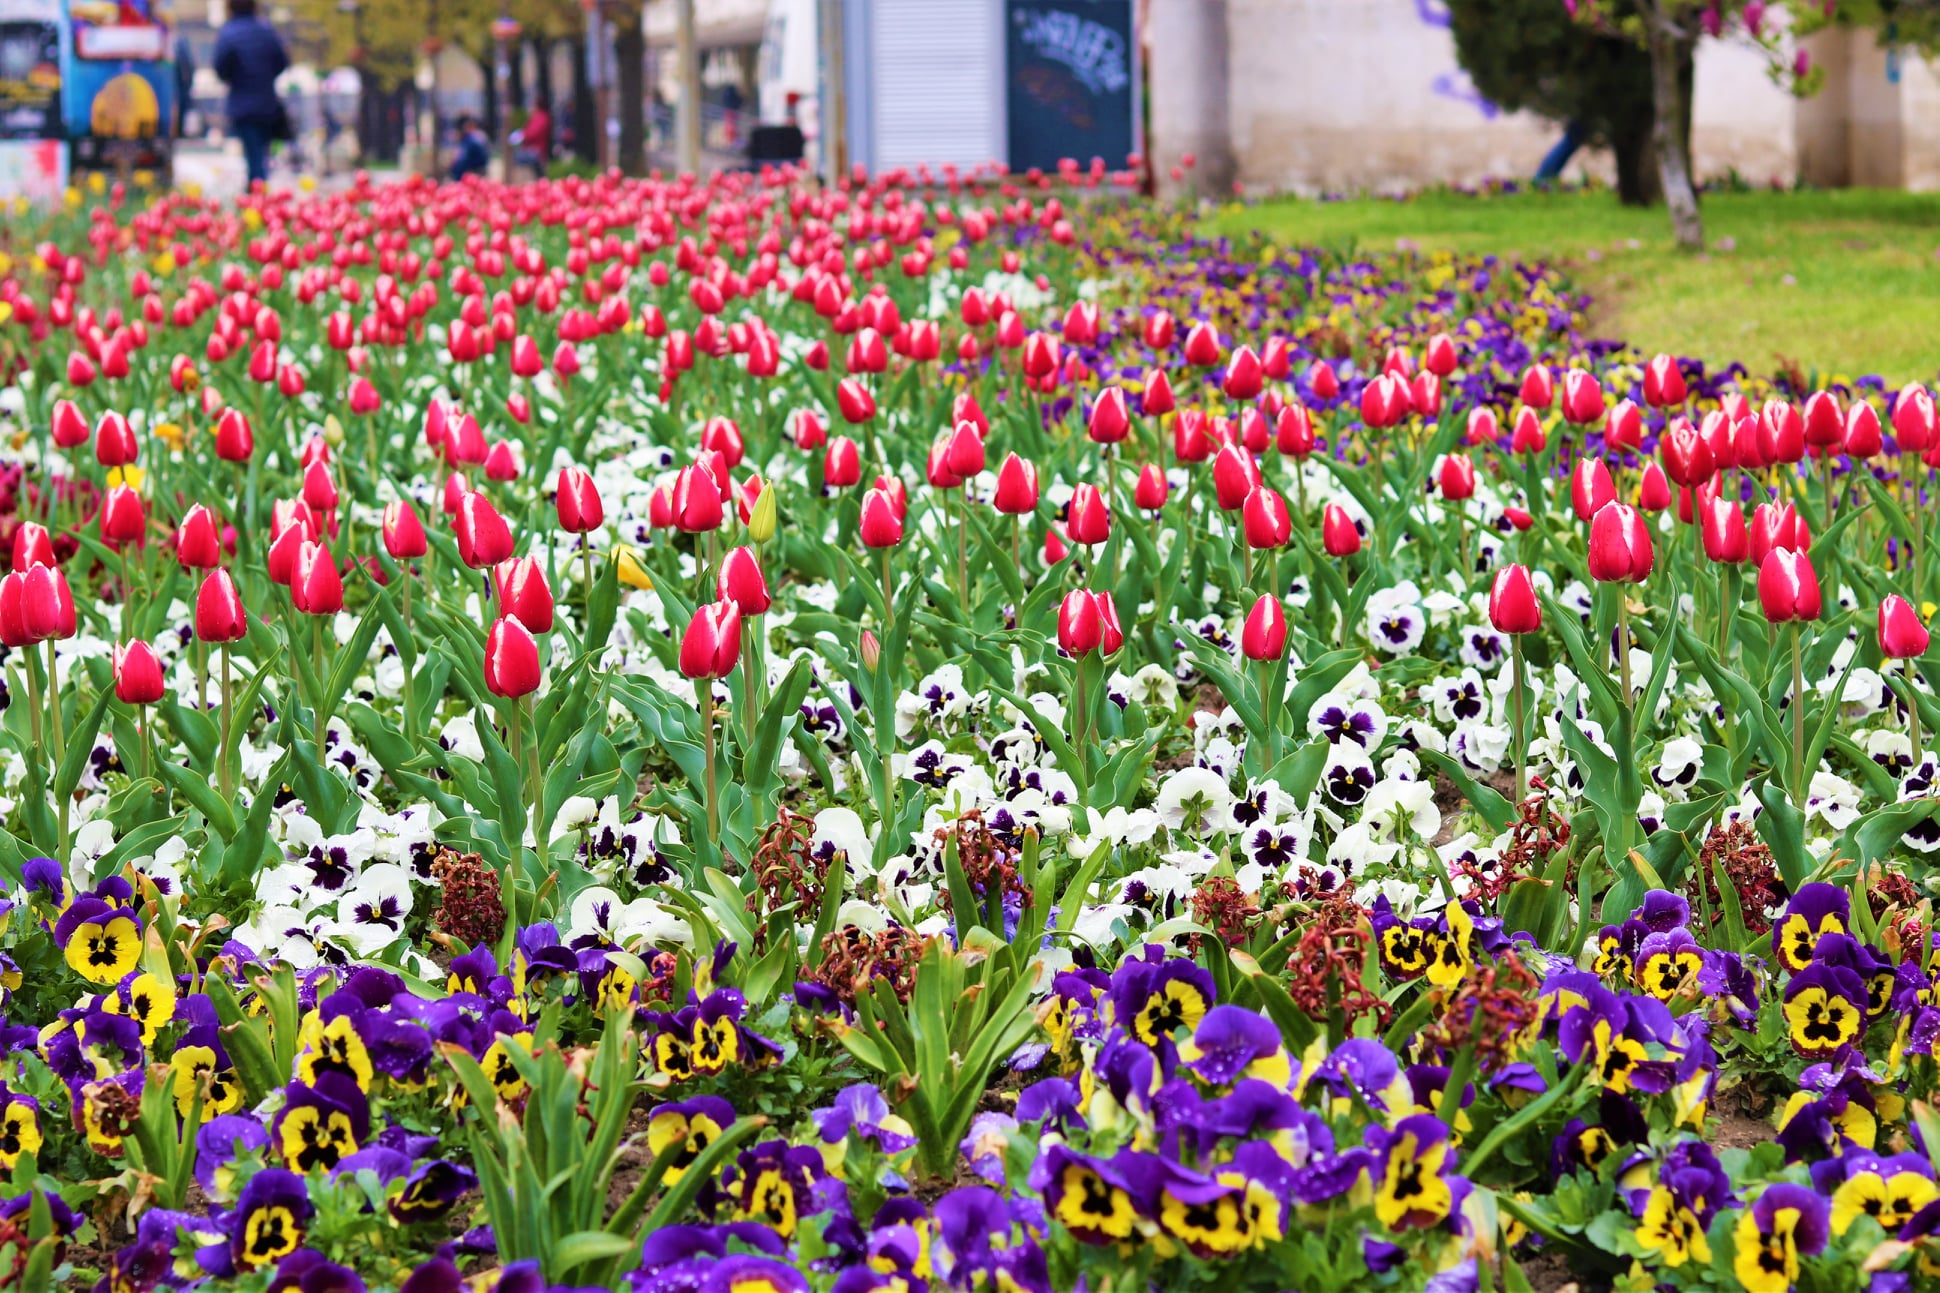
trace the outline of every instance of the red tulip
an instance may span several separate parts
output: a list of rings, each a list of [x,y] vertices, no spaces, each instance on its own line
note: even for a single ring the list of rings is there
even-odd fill
[[[844,378],[837,388],[838,409],[845,420],[852,425],[864,423],[874,417],[877,407],[873,395],[857,378]]]
[[[1935,441],[1936,414],[1933,398],[1921,384],[1914,383],[1900,389],[1893,405],[1892,424],[1901,453],[1924,453]]]
[[[680,468],[674,479],[672,497],[673,523],[682,533],[702,533],[718,529],[725,518],[724,504],[721,491],[713,475],[699,464]]]
[[[1687,396],[1686,383],[1676,359],[1669,355],[1660,353],[1651,359],[1644,372],[1643,389],[1646,402],[1655,408],[1683,405]]]
[[[951,424],[969,422],[977,428],[979,435],[987,438],[990,432],[990,424],[973,391],[966,390],[956,395],[952,401]]]
[[[1643,432],[1642,415],[1636,404],[1627,398],[1612,406],[1605,421],[1605,439],[1606,447],[1633,451],[1641,448]]]
[[[128,544],[141,544],[146,530],[146,518],[140,497],[133,489],[125,485],[117,485],[107,493],[99,514],[99,530],[103,542],[117,550]]]
[[[343,609],[343,590],[341,577],[327,545],[321,542],[305,542],[298,548],[290,586],[294,608],[301,613],[315,615],[333,615]]]
[[[1407,417],[1412,402],[1405,381],[1382,374],[1370,380],[1363,388],[1361,396],[1361,415],[1363,423],[1370,429],[1384,429],[1398,424]]]
[[[1519,391],[1519,399],[1524,406],[1538,410],[1547,410],[1554,401],[1554,381],[1548,369],[1540,365],[1531,365],[1525,372]]]
[[[798,409],[791,415],[789,424],[794,441],[799,450],[808,451],[823,445],[828,438],[825,424],[817,413],[808,409]]]
[[[1242,506],[1246,498],[1261,482],[1259,470],[1251,455],[1240,445],[1228,444],[1220,448],[1213,462],[1213,475],[1218,506],[1225,511],[1235,511]]]
[[[253,432],[245,416],[237,409],[229,408],[222,411],[216,426],[216,453],[218,458],[224,461],[238,463],[247,462],[253,454]]]
[[[1361,536],[1355,523],[1342,508],[1334,504],[1328,504],[1324,509],[1322,523],[1322,534],[1325,551],[1332,557],[1340,558],[1352,555],[1361,549]]]
[[[1411,384],[1403,384],[1402,389],[1407,392],[1410,405],[1415,413],[1426,419],[1438,418],[1442,401],[1440,381],[1433,373],[1424,372],[1416,376]]]
[[[366,415],[376,412],[381,406],[382,400],[376,389],[368,379],[360,375],[352,380],[349,391],[348,402],[350,410],[353,414]]]
[[[1140,400],[1141,411],[1145,416],[1161,417],[1176,410],[1176,401],[1168,378],[1164,370],[1154,369],[1148,373]]]
[[[56,566],[35,566],[21,575],[22,587],[21,618],[26,632],[33,641],[64,640],[73,636],[77,627],[76,609],[64,573]]]
[[[1927,652],[1930,642],[1930,632],[1910,603],[1899,594],[1889,594],[1878,608],[1878,639],[1882,656],[1891,659],[1907,659],[1921,657]]]
[[[1123,389],[1117,386],[1106,386],[1093,404],[1088,418],[1087,433],[1092,441],[1102,444],[1116,443],[1125,439],[1130,427],[1130,417]]]
[[[90,429],[84,416],[72,401],[63,399],[56,402],[51,417],[51,437],[56,446],[66,449],[72,449],[86,443],[90,436]]]
[[[1478,447],[1498,443],[1501,433],[1499,420],[1494,410],[1483,405],[1470,410],[1467,420],[1464,440],[1469,447]]]
[[[1757,588],[1761,608],[1768,621],[1774,624],[1818,619],[1821,612],[1821,590],[1810,559],[1806,554],[1781,547],[1768,551],[1759,569]]]
[[[823,472],[825,484],[832,488],[845,488],[858,484],[861,474],[858,446],[854,440],[844,436],[831,440],[824,459]]]
[[[723,560],[717,580],[717,595],[722,602],[733,602],[743,617],[759,616],[771,607],[771,595],[756,552],[752,547],[742,546],[730,551]]]
[[[734,602],[724,600],[697,607],[683,637],[678,658],[680,671],[685,677],[696,680],[722,678],[730,675],[740,658],[741,612]]]
[[[603,504],[596,485],[589,473],[579,467],[565,467],[560,470],[556,485],[556,509],[559,527],[563,532],[584,534],[596,529],[604,522]]]
[[[1694,488],[1710,480],[1715,473],[1715,464],[1710,447],[1696,429],[1684,418],[1675,418],[1663,437],[1660,448],[1666,473],[1680,487]]]
[[[985,448],[982,438],[973,424],[962,422],[950,434],[945,450],[945,460],[951,473],[962,480],[968,480],[983,471],[986,461]]]
[[[1843,447],[1846,454],[1863,461],[1878,455],[1884,448],[1882,430],[1878,414],[1870,403],[1859,401],[1853,404],[1848,411],[1844,430]]]
[[[208,569],[220,564],[221,548],[216,520],[212,512],[204,505],[194,504],[184,515],[176,533],[174,545],[178,563],[188,569]]]
[[[78,352],[70,353],[67,363],[67,381],[69,385],[78,388],[85,388],[92,384],[97,375],[96,366],[87,356]]]
[[[1035,465],[1014,453],[1008,455],[998,469],[993,504],[998,513],[1020,515],[1034,512],[1040,495]]]
[[[460,498],[454,522],[455,535],[461,558],[468,567],[476,570],[492,566],[512,556],[514,544],[509,526],[484,494],[473,491]],[[719,503],[716,495],[717,521]]]
[[[1546,447],[1546,433],[1541,418],[1533,408],[1525,405],[1518,410],[1513,426],[1510,449],[1512,453],[1520,455],[1533,455],[1542,453]]]
[[[1242,506],[1242,535],[1247,546],[1256,550],[1283,547],[1291,540],[1291,521],[1284,498],[1275,490],[1262,486],[1254,489]]]
[[[38,565],[55,565],[56,561],[50,533],[44,526],[27,520],[21,523],[15,532],[11,558],[12,571],[22,573]]]
[[[871,549],[885,549],[900,544],[903,537],[904,524],[901,512],[886,489],[872,487],[864,496],[859,519],[859,535],[865,546]]]
[[[1289,404],[1282,408],[1276,420],[1275,445],[1280,453],[1302,460],[1313,452],[1316,442],[1311,416],[1305,408],[1298,404]]]
[[[554,626],[555,601],[543,568],[534,557],[506,559],[495,567],[493,579],[500,615],[514,617],[532,633],[545,633]]]
[[[144,641],[136,639],[114,648],[113,661],[114,688],[117,697],[123,704],[146,705],[160,700],[166,690],[160,662],[153,649]]]
[[[424,556],[428,549],[428,543],[420,520],[412,504],[404,499],[388,503],[382,516],[382,536],[387,552],[395,561],[402,562]]]
[[[1781,507],[1770,503],[1757,505],[1750,520],[1749,531],[1749,559],[1761,566],[1771,550],[1782,548],[1803,551],[1809,549],[1811,538],[1809,529],[1792,504]]]
[[[1472,461],[1465,455],[1449,454],[1442,459],[1438,474],[1438,485],[1445,501],[1456,502],[1465,501],[1473,496],[1475,491],[1475,473]]]
[[[495,620],[488,633],[484,656],[484,675],[488,690],[493,695],[513,699],[521,698],[537,690],[541,681],[541,668],[537,644],[529,630],[517,619],[507,616]]]
[[[544,364],[535,342],[530,336],[520,334],[513,339],[510,354],[510,366],[516,376],[528,379],[535,377],[543,370]]]
[[[117,412],[110,411],[102,416],[95,429],[97,461],[104,467],[112,468],[134,463],[139,457],[139,444],[127,419]]]
[[[1145,345],[1150,349],[1162,351],[1171,348],[1175,339],[1175,319],[1168,311],[1160,309],[1146,316],[1143,321],[1142,334]]]
[[[1642,511],[1652,514],[1662,511],[1669,507],[1672,501],[1670,486],[1659,464],[1654,460],[1646,462],[1639,483],[1637,507]]]
[[[195,629],[197,637],[205,643],[224,643],[238,641],[247,636],[248,626],[247,617],[234,581],[227,571],[216,567],[206,575],[198,591],[195,608]]]
[[[492,444],[484,463],[485,474],[490,481],[504,483],[519,479],[519,464],[509,441],[501,440]]]
[[[720,453],[729,469],[738,467],[744,459],[745,453],[744,439],[737,424],[728,417],[717,415],[706,420],[701,435],[701,445],[703,449]]]
[[[1599,514],[1605,505],[1615,500],[1616,492],[1609,470],[1600,459],[1579,458],[1571,473],[1571,494],[1573,511],[1579,521],[1589,521]]]
[[[1210,432],[1203,414],[1196,410],[1185,410],[1180,413],[1173,423],[1175,458],[1182,463],[1199,463],[1211,457],[1217,445]]]
[[[336,510],[340,496],[327,463],[320,458],[310,461],[303,472],[302,495],[304,503],[317,512],[327,513]]]
[[[1760,414],[1760,433],[1758,439],[1762,460],[1755,463],[1740,456],[1739,466],[1749,469],[1774,462],[1797,463],[1804,458],[1808,440],[1805,422],[1798,409],[1782,400],[1770,400]],[[1834,425],[1833,438],[1825,443],[1836,443],[1842,434],[1837,408],[1828,395],[1822,402],[1820,414],[1822,421],[1829,413]]]
[[[1588,563],[1591,577],[1600,582],[1623,581],[1641,583],[1650,573],[1654,556],[1651,538],[1643,518],[1635,509],[1621,503],[1611,502],[1605,504],[1592,518],[1589,538]]]
[[[1830,392],[1818,391],[1806,400],[1803,417],[1805,442],[1809,446],[1824,447],[1839,444],[1844,436],[1844,419],[1835,397]]]
[[[25,628],[24,617],[25,574],[13,571],[0,580],[0,644],[15,649],[33,646],[35,641]]]
[[[1103,615],[1097,595],[1085,589],[1075,589],[1067,593],[1060,606],[1058,620],[1058,638],[1061,649],[1075,660],[1101,648],[1104,635]]]
[[[1590,373],[1580,370],[1571,370],[1565,374],[1563,390],[1563,410],[1565,418],[1575,425],[1586,426],[1593,424],[1605,415],[1605,398],[1598,380]]]
[[[1164,475],[1155,464],[1147,463],[1142,469],[1134,491],[1135,506],[1146,511],[1156,511],[1163,508],[1169,494],[1169,486]]]
[[[1222,389],[1228,398],[1238,401],[1252,400],[1260,394],[1264,384],[1264,375],[1260,359],[1250,346],[1242,344],[1233,351],[1222,379]],[[1187,354],[1190,360],[1190,345]]]
[[[1459,361],[1457,346],[1447,333],[1437,333],[1429,338],[1423,353],[1423,368],[1440,378],[1446,378],[1455,371]]]
[[[1184,357],[1187,363],[1197,367],[1211,367],[1220,360],[1221,344],[1217,330],[1209,322],[1194,323],[1187,335],[1184,348]]]
[[[1750,557],[1750,542],[1741,506],[1738,502],[1713,495],[1699,499],[1701,536],[1707,558],[1717,563],[1736,564],[1745,562]]]
[[[1072,542],[1088,546],[1104,543],[1109,537],[1111,522],[1109,507],[1101,492],[1096,486],[1086,483],[1076,485],[1068,505],[1067,533]]]
[[[1528,569],[1520,564],[1512,564],[1497,571],[1490,592],[1488,610],[1491,624],[1498,632],[1514,635],[1526,634],[1539,630],[1542,622],[1541,610]]]
[[[1247,659],[1259,662],[1279,660],[1284,655],[1288,633],[1288,625],[1283,605],[1278,598],[1263,594],[1256,601],[1246,617],[1241,634],[1241,650]]]
[[[1340,389],[1337,375],[1331,365],[1326,360],[1316,360],[1308,370],[1308,385],[1318,400],[1325,402],[1330,402],[1338,397]]]

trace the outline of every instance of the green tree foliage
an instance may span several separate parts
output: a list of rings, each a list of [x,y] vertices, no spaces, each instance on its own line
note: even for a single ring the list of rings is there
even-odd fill
[[[1459,60],[1480,93],[1503,110],[1525,110],[1559,123],[1576,122],[1589,144],[1611,148],[1616,156],[1619,194],[1626,204],[1648,205],[1661,197],[1655,152],[1651,145],[1653,110],[1650,61],[1633,40],[1576,23],[1559,0],[1447,0]]]

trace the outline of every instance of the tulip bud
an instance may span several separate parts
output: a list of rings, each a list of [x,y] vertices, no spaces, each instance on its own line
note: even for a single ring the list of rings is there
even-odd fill
[[[1184,347],[1184,356],[1188,364],[1198,367],[1210,367],[1218,362],[1222,350],[1218,332],[1211,323],[1198,322],[1189,330]]]
[[[1143,510],[1156,511],[1163,508],[1169,494],[1169,486],[1164,475],[1155,464],[1147,463],[1142,469],[1134,491],[1135,506]]]
[[[1669,508],[1672,498],[1669,484],[1662,469],[1656,461],[1647,461],[1640,477],[1637,507],[1650,515]]]
[[[1496,443],[1500,438],[1500,427],[1499,420],[1494,410],[1483,405],[1470,410],[1466,424],[1465,443],[1471,447],[1478,447]]]
[[[1882,430],[1878,414],[1871,404],[1862,400],[1854,403],[1847,412],[1843,440],[1844,451],[1854,458],[1864,461],[1881,454],[1884,447]]]
[[[1913,383],[1899,391],[1892,409],[1892,424],[1901,453],[1924,453],[1935,441],[1936,414],[1933,398],[1921,384]]]
[[[419,517],[411,503],[405,500],[398,500],[387,504],[382,517],[382,536],[387,552],[394,561],[402,562],[423,557],[428,549],[428,543]]]
[[[1317,399],[1324,403],[1329,403],[1339,396],[1340,388],[1338,378],[1332,366],[1325,360],[1316,360],[1309,368],[1307,378],[1309,387]]]
[[[1612,406],[1605,422],[1605,447],[1633,451],[1641,449],[1643,432],[1642,415],[1636,404],[1625,398]]]
[[[1238,401],[1252,400],[1260,394],[1264,384],[1264,375],[1260,359],[1250,346],[1241,345],[1233,351],[1222,379],[1222,389],[1228,398]]]
[[[44,526],[28,520],[21,523],[15,531],[11,560],[12,570],[21,574],[37,565],[55,565],[56,561],[50,534]]]
[[[1589,373],[1581,370],[1571,370],[1565,375],[1563,393],[1563,411],[1566,419],[1575,425],[1588,426],[1603,418],[1605,410],[1605,398],[1597,379]]]
[[[1740,503],[1713,495],[1699,500],[1700,523],[1703,546],[1708,559],[1718,563],[1737,564],[1745,562],[1750,556],[1749,541],[1745,521]]]
[[[465,494],[459,501],[454,523],[455,534],[461,558],[468,567],[476,570],[493,566],[511,556],[514,545],[509,526],[484,494],[473,491]]]
[[[1089,546],[1106,542],[1110,533],[1111,521],[1108,503],[1096,486],[1086,483],[1075,487],[1067,508],[1068,519],[1065,528],[1072,542]]]
[[[1700,434],[1686,419],[1676,418],[1666,432],[1660,445],[1665,470],[1669,478],[1681,487],[1694,488],[1710,480],[1716,471],[1711,448]]]
[[[216,426],[216,453],[218,458],[224,461],[239,463],[247,462],[253,454],[253,433],[247,418],[236,408],[226,408],[221,414]]]
[[[1247,547],[1257,550],[1279,548],[1290,542],[1291,520],[1284,499],[1277,491],[1261,485],[1251,492],[1242,507],[1242,534]]]
[[[1547,410],[1554,401],[1554,381],[1548,369],[1538,364],[1529,367],[1525,372],[1519,391],[1519,400],[1526,407],[1537,410]]]
[[[1440,378],[1445,378],[1452,374],[1458,365],[1458,353],[1456,344],[1447,333],[1437,333],[1429,338],[1423,354],[1423,367],[1429,372]]]
[[[1757,588],[1761,611],[1772,624],[1819,619],[1821,610],[1821,593],[1816,574],[1809,557],[1805,553],[1780,547],[1769,550],[1759,568]]]
[[[870,489],[864,496],[859,519],[859,536],[865,546],[871,549],[884,549],[901,544],[904,527],[903,516],[887,490],[879,487]]]
[[[1141,413],[1146,416],[1161,417],[1176,410],[1176,400],[1166,373],[1160,369],[1153,369],[1148,373],[1140,400]]]
[[[493,582],[501,616],[512,616],[533,633],[547,633],[553,626],[555,615],[555,601],[543,568],[534,557],[508,559],[494,567]]]
[[[1571,484],[1572,507],[1578,521],[1590,521],[1608,504],[1614,501],[1616,496],[1614,482],[1607,467],[1600,459],[1579,458],[1572,471]]]
[[[857,425],[868,421],[873,418],[877,410],[875,399],[866,386],[858,379],[851,377],[842,380],[837,389],[838,408],[845,420],[852,425]]]
[[[1449,454],[1443,458],[1438,474],[1438,484],[1444,500],[1451,502],[1461,502],[1473,497],[1475,490],[1475,475],[1472,461],[1464,455]]]
[[[216,521],[212,512],[202,504],[194,504],[184,515],[175,536],[175,548],[178,563],[188,569],[208,569],[220,564],[221,550]]]
[[[484,675],[488,690],[493,695],[513,699],[521,698],[537,690],[541,680],[541,669],[537,644],[531,633],[518,619],[507,616],[496,620],[489,629],[484,656]]]
[[[1310,413],[1300,404],[1289,404],[1282,408],[1277,417],[1275,433],[1275,445],[1279,453],[1302,460],[1313,452],[1316,442]]]
[[[1092,406],[1088,419],[1087,434],[1092,441],[1102,444],[1116,443],[1125,439],[1130,427],[1130,417],[1123,389],[1117,386],[1107,386]]]
[[[99,513],[99,528],[102,542],[117,550],[128,544],[141,544],[146,530],[146,518],[140,497],[133,489],[125,485],[117,485],[108,492]]]
[[[1276,596],[1262,595],[1256,601],[1247,616],[1242,629],[1240,646],[1245,657],[1256,662],[1277,661],[1284,655],[1288,632],[1288,626],[1283,605]]]
[[[741,628],[741,611],[734,602],[724,600],[697,607],[682,639],[678,660],[681,673],[689,679],[700,680],[727,677],[739,661]]]
[[[944,452],[945,462],[951,474],[960,480],[969,480],[984,470],[986,459],[984,443],[975,426],[966,422],[958,423],[947,439]]]
[[[753,505],[749,508],[745,523],[750,538],[757,544],[765,544],[774,537],[778,524],[778,491],[771,482],[761,487]]]
[[[128,465],[138,460],[139,444],[133,431],[126,418],[119,413],[111,411],[103,415],[95,429],[97,461],[104,467],[111,468]]]
[[[1103,638],[1103,623],[1097,599],[1090,591],[1075,589],[1067,593],[1060,606],[1058,620],[1058,637],[1060,648],[1074,659],[1082,657],[1098,649]]]
[[[1518,410],[1514,423],[1511,440],[1511,452],[1518,455],[1534,455],[1542,453],[1546,447],[1546,433],[1541,418],[1533,408],[1525,405]]]
[[[1490,592],[1488,610],[1491,624],[1498,632],[1514,635],[1526,634],[1539,630],[1543,620],[1529,570],[1520,564],[1512,564],[1497,571]]]
[[[1676,359],[1669,355],[1660,353],[1651,360],[1645,369],[1643,387],[1646,402],[1655,408],[1683,405],[1687,396],[1686,383]]]
[[[880,641],[872,630],[864,629],[861,635],[859,645],[859,653],[862,665],[867,673],[874,675],[879,668],[881,651]]]
[[[1803,417],[1804,440],[1808,446],[1825,447],[1841,443],[1844,433],[1844,419],[1835,397],[1830,392],[1818,391],[1806,400]]]
[[[1342,508],[1335,504],[1328,504],[1323,511],[1322,534],[1325,551],[1332,557],[1340,558],[1356,554],[1361,549],[1361,537],[1357,525]]]
[[[1878,639],[1882,656],[1891,659],[1919,658],[1927,652],[1930,642],[1930,632],[1910,603],[1899,594],[1889,594],[1878,608]]]
[[[720,601],[733,603],[744,617],[757,616],[766,612],[771,604],[771,595],[754,548],[743,546],[731,550],[722,561],[717,581],[717,594]]]
[[[1220,449],[1214,460],[1213,473],[1217,503],[1222,511],[1234,511],[1242,506],[1247,496],[1260,482],[1259,468],[1242,446],[1227,444]]]
[[[235,582],[226,570],[215,568],[206,575],[198,591],[195,608],[195,629],[197,637],[205,643],[223,643],[239,641],[248,634],[248,621]]]
[[[1650,536],[1642,517],[1634,508],[1611,501],[1597,511],[1591,522],[1588,565],[1592,578],[1600,582],[1623,581],[1641,583],[1648,575],[1653,563],[1654,553]]]
[[[55,445],[64,449],[72,449],[86,443],[90,436],[90,429],[85,418],[71,400],[63,399],[56,402],[51,417],[51,436]]]
[[[114,687],[117,699],[128,705],[147,705],[160,700],[166,690],[162,666],[152,647],[144,641],[136,639],[114,648],[113,659]]]
[[[325,543],[304,542],[299,548],[293,569],[290,587],[294,608],[301,613],[315,615],[333,615],[343,609],[343,591],[341,577]]]
[[[671,500],[674,526],[683,533],[703,533],[719,529],[725,518],[725,508],[721,490],[713,474],[702,465],[692,465],[682,468],[675,476]]]
[[[556,483],[556,510],[559,527],[563,532],[583,534],[599,528],[604,519],[602,500],[591,475],[583,469],[569,466],[561,468]]]
[[[1013,452],[1008,455],[998,470],[993,505],[999,513],[1011,515],[1029,514],[1035,510],[1039,495],[1038,479],[1034,465]]]

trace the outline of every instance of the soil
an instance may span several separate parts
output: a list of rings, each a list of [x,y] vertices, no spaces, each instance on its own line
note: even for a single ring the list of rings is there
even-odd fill
[[[1582,1277],[1572,1271],[1563,1253],[1553,1250],[1539,1250],[1535,1255],[1519,1262],[1523,1273],[1537,1293],[1600,1293],[1610,1287],[1607,1281]]]
[[[1706,1140],[1715,1148],[1752,1148],[1771,1140],[1775,1131],[1772,1124],[1773,1101],[1742,1082],[1716,1094],[1713,1103],[1713,1116]]]

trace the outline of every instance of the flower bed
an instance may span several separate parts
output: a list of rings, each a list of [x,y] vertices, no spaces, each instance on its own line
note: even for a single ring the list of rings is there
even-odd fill
[[[1926,486],[1940,450],[1926,391],[1715,371],[1583,337],[1580,302],[1542,266],[1206,243],[1175,214],[1098,194],[1076,173],[1050,180],[900,174],[823,191],[784,176],[374,187],[212,205],[178,196],[16,220],[0,281],[13,571],[2,580],[6,1040],[0,1107],[0,1269],[24,1287],[485,1290],[592,1287],[735,1293],[1183,1288],[1912,1287],[1939,1257],[1930,878],[1936,826]]]

